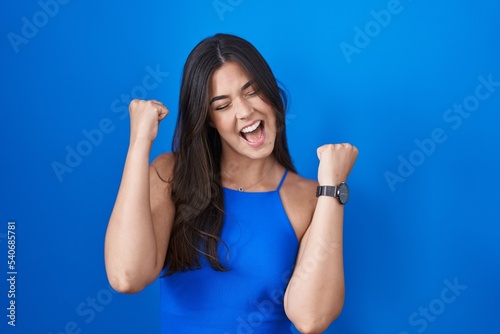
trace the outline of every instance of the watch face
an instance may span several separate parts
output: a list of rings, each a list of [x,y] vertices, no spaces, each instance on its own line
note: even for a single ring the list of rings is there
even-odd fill
[[[338,191],[338,195],[339,201],[343,204],[347,203],[347,202],[349,198],[349,189],[346,183],[341,183],[339,186]]]

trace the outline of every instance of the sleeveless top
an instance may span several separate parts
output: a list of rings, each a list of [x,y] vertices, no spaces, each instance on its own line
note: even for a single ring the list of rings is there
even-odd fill
[[[267,192],[244,192],[223,188],[225,216],[221,239],[228,245],[219,244],[219,259],[228,271],[220,272],[211,268],[204,256],[200,258],[201,268],[175,274],[160,279],[161,301],[161,320],[162,334],[231,334],[235,333],[272,334],[291,333],[291,323],[285,314],[283,302],[284,293],[294,266],[299,244],[296,235],[283,207],[279,192],[288,172],[286,170],[276,190]]]

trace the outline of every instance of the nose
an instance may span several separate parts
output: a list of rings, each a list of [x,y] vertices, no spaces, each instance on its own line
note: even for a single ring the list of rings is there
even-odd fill
[[[237,111],[236,112],[236,116],[237,118],[242,120],[246,119],[252,114],[254,110],[251,104],[245,99],[239,98],[235,106]]]

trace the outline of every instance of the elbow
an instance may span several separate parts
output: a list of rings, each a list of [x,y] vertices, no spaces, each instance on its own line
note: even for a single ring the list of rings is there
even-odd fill
[[[293,322],[294,325],[299,332],[303,334],[319,334],[325,332],[328,328],[331,323],[330,321],[325,321],[322,319],[316,319],[313,318],[309,319],[301,319]]]
[[[116,291],[120,293],[127,294],[133,294],[141,292],[144,288],[143,286],[134,285],[130,284],[127,282],[114,282],[110,280],[110,284],[112,288]]]
[[[310,312],[305,312],[305,310],[296,310],[287,315],[292,322],[298,331],[303,334],[317,334],[322,333],[327,330],[331,323],[339,317],[342,311],[343,307],[343,299],[336,304],[336,305],[326,312],[322,310],[317,310]]]
[[[301,327],[294,324],[294,325],[298,331],[302,334],[320,334],[324,332],[328,327],[314,325],[310,326],[303,326]]]
[[[108,280],[112,288],[116,291],[120,293],[129,294],[133,294],[141,292],[150,282],[144,282],[134,279],[125,274],[121,276],[116,276],[108,275]]]
[[[128,268],[126,264],[122,263],[116,263],[106,258],[105,267],[108,280],[111,287],[117,292],[127,294],[134,294],[140,292],[158,277],[155,270],[149,270],[146,268]]]
[[[319,334],[325,332],[333,321],[340,315],[340,311],[339,313],[332,317],[317,316],[303,317],[294,321],[292,321],[294,325],[299,332],[303,334]]]

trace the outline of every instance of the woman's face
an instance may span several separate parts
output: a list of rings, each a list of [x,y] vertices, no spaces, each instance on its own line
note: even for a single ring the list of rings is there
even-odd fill
[[[276,137],[276,119],[272,107],[260,98],[257,87],[244,71],[240,65],[234,62],[227,62],[214,72],[211,79],[209,95],[210,101],[209,113],[210,125],[216,128],[222,140],[222,153],[225,158],[235,158],[239,155],[254,159],[264,158],[272,153]]]

